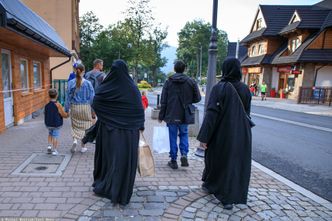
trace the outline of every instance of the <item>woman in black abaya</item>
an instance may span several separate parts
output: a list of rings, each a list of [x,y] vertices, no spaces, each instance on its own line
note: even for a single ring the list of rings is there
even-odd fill
[[[197,139],[202,142],[202,146],[206,148],[205,153],[205,167],[202,179],[203,183],[202,188],[206,191],[212,194],[221,201],[225,209],[232,209],[232,204],[246,204],[251,170],[251,161],[252,139],[251,128],[246,115],[250,116],[251,95],[248,87],[244,83],[240,82],[242,76],[240,63],[236,58],[225,59],[222,69],[223,76],[220,82],[214,86],[211,92],[205,117]]]
[[[136,174],[138,153],[139,137],[139,130],[144,130],[144,110],[142,105],[140,92],[129,75],[127,66],[125,62],[121,60],[116,60],[113,64],[110,72],[101,84],[96,91],[95,97],[92,106],[98,118],[96,125],[96,145],[93,190],[96,194],[110,199],[113,204],[118,204],[125,205],[129,203],[132,193]]]

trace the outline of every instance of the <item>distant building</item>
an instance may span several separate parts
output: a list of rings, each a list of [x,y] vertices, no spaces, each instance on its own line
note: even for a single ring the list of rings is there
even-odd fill
[[[286,96],[291,99],[297,99],[299,94],[300,87],[332,87],[332,1],[327,0],[314,5],[306,6],[264,5],[260,5],[257,12],[249,34],[241,41],[242,45],[246,46],[248,50],[247,57],[242,61],[243,73],[246,73],[245,82],[250,84],[254,81],[261,83],[265,81],[270,89],[276,91],[279,96],[284,97]]]
[[[241,62],[246,58],[247,54],[247,48],[239,43],[240,42],[228,42],[227,57],[229,57],[238,58],[240,61]]]
[[[68,79],[69,73],[73,71],[72,65],[78,58],[80,41],[79,30],[79,4],[80,0],[20,0],[50,24],[60,36],[64,41],[66,46],[70,49],[72,54],[73,54],[72,61],[60,67],[53,71],[53,79]],[[62,58],[56,58],[52,57],[50,60],[50,67],[52,68],[66,60]]]
[[[31,118],[33,113],[42,109],[48,101],[48,90],[50,87],[50,57],[60,57],[67,61],[71,58],[71,54],[63,41],[54,29],[44,20],[36,14],[19,0],[0,0],[0,75],[0,132],[5,130],[6,127],[23,123],[25,119]]]

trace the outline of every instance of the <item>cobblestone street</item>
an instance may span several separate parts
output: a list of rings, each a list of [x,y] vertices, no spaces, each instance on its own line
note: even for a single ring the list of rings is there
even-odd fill
[[[211,195],[207,195],[201,191],[201,175],[203,168],[203,160],[193,155],[195,148],[198,144],[193,137],[190,141],[189,168],[180,168],[174,171],[167,166],[168,154],[155,154],[156,176],[143,178],[137,176],[135,184],[134,193],[128,206],[124,207],[113,206],[109,200],[95,196],[92,191],[92,179],[94,148],[90,144],[88,152],[83,154],[78,152],[73,155],[61,176],[46,176],[12,175],[13,171],[34,153],[41,153],[46,152],[47,132],[43,124],[43,117],[41,116],[19,126],[10,128],[0,136],[0,219],[6,217],[36,217],[53,218],[57,220],[206,220],[332,220],[332,207],[330,203],[312,194],[307,194],[292,188],[264,171],[254,163],[252,169],[252,173],[248,201],[248,205],[236,205],[232,211],[224,210],[218,201]],[[70,154],[71,139],[68,119],[61,131],[59,154]],[[146,125],[145,136],[152,146],[153,127],[160,124],[150,118],[149,111],[146,115]]]

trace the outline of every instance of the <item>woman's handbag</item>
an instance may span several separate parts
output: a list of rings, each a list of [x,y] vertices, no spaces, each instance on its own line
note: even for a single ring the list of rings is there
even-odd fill
[[[155,166],[153,157],[152,152],[149,145],[147,143],[145,138],[143,134],[143,132],[141,132],[140,135],[139,147],[138,152],[138,171],[141,177],[152,176],[156,175],[155,174]]]

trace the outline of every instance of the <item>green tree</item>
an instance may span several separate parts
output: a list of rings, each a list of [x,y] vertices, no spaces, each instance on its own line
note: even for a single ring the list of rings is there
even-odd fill
[[[156,86],[158,82],[158,75],[160,67],[162,67],[167,63],[167,59],[166,58],[161,56],[162,51],[165,47],[169,47],[167,45],[163,43],[167,35],[167,32],[160,29],[156,27],[153,32],[153,34],[150,34],[150,38],[147,42],[147,46],[148,46],[146,50],[147,52],[145,55],[147,56],[146,60],[147,62],[147,66],[149,66],[150,67],[151,75],[153,86]]]
[[[192,22],[187,22],[178,34],[179,40],[179,46],[177,50],[177,58],[184,60],[188,67],[187,71],[190,76],[198,78],[197,74],[199,73],[200,51],[202,48],[202,76],[206,76],[208,63],[208,50],[210,41],[211,31],[211,25],[201,20],[195,20]],[[218,30],[218,54],[217,69],[217,73],[220,73],[221,69],[221,63],[226,56],[227,51],[227,44],[228,40],[227,38],[227,34],[223,31]]]
[[[151,15],[151,11],[148,6],[149,0],[129,0],[131,5],[129,9],[127,18],[112,25],[105,29],[102,28],[97,17],[91,12],[86,13],[80,18],[81,42],[81,58],[87,69],[92,69],[92,64],[94,59],[99,58],[104,60],[104,69],[109,70],[114,59],[121,58],[127,62],[135,80],[142,79],[145,73],[152,75],[148,77],[153,84],[156,84],[158,79],[157,76],[160,70],[166,63],[166,59],[161,57],[161,50],[167,46],[163,43],[167,35],[167,31],[153,24],[154,19]]]
[[[154,18],[152,15],[152,11],[149,4],[151,0],[129,0],[128,2],[130,6],[127,11],[127,16],[126,20],[131,30],[129,32],[131,35],[132,44],[132,48],[131,52],[133,56],[129,63],[133,68],[133,75],[135,80],[138,80],[139,72],[139,66],[147,66],[151,68],[154,82],[156,83],[157,80],[156,77],[157,70],[165,64],[165,59],[161,58],[161,51],[164,46],[162,42],[167,37],[167,32],[154,27]]]
[[[99,24],[99,20],[96,15],[92,12],[91,11],[86,13],[80,18],[79,24],[80,34],[80,56],[85,65],[87,70],[91,69],[93,61],[96,57],[96,55],[93,51],[93,47],[94,43],[103,29],[103,26]]]

